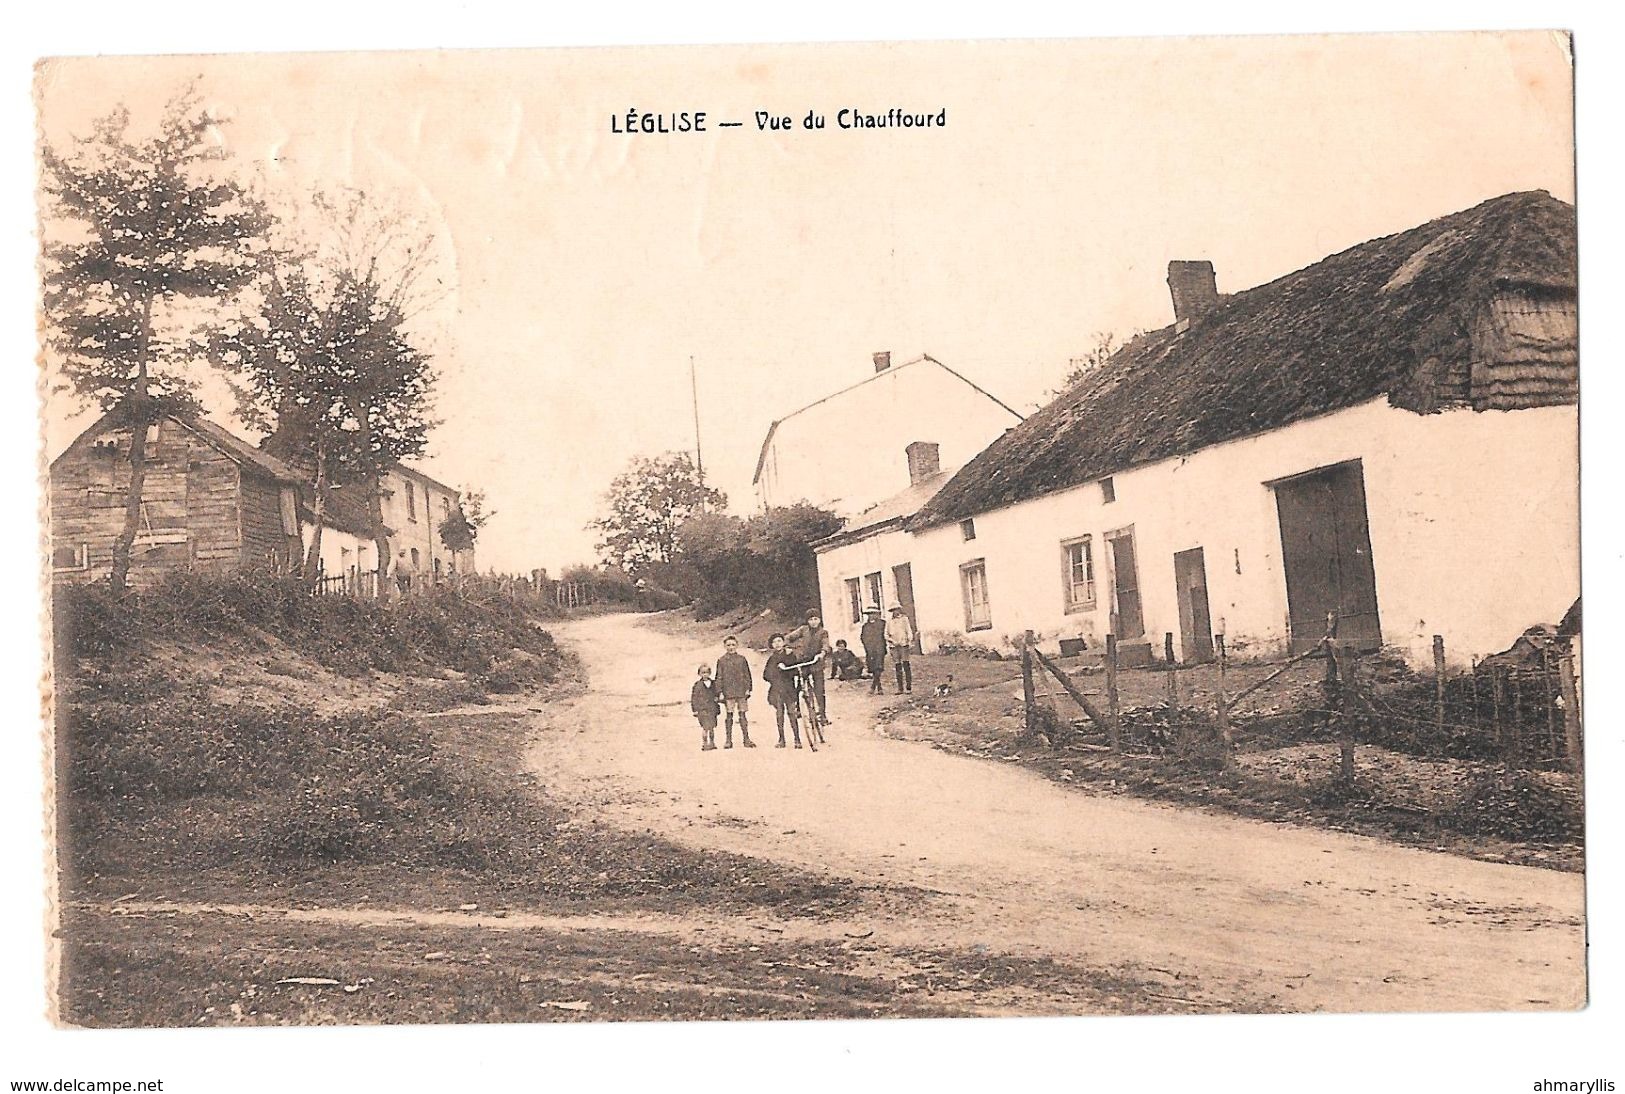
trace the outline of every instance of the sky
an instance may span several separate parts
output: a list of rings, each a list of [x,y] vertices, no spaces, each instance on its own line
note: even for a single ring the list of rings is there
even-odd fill
[[[1172,321],[1165,279],[1169,259],[1212,259],[1222,293],[1263,283],[1345,248],[1515,190],[1543,189],[1573,201],[1571,67],[1565,38],[1530,33],[1380,36],[708,47],[68,59],[42,67],[37,86],[43,139],[61,144],[119,102],[148,118],[189,78],[227,122],[223,137],[235,161],[292,194],[314,186],[356,186],[406,207],[437,230],[454,291],[443,305],[432,346],[442,376],[425,470],[454,486],[484,489],[496,514],[480,538],[481,569],[558,568],[594,557],[591,522],[609,481],[634,457],[694,447],[689,362],[695,366],[706,473],[739,513],[751,510],[753,462],[770,421],[870,374],[876,350],[903,361],[928,352],[1020,410],[1034,407],[1103,331],[1122,337]],[[628,112],[707,111],[707,133],[613,133]],[[841,130],[837,110],[879,114],[893,108],[945,116],[942,128]],[[57,399],[47,410],[47,453],[54,456],[91,419]],[[216,419],[238,429],[220,383],[204,391]],[[789,131],[758,132],[755,110],[793,118]],[[800,127],[809,109],[827,118],[823,130]],[[855,424],[846,444],[887,423]]]

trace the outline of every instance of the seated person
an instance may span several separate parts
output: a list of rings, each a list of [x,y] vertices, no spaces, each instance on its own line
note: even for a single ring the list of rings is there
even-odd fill
[[[860,680],[863,675],[863,663],[849,648],[845,639],[836,641],[835,649],[830,657],[830,678],[845,681]]]

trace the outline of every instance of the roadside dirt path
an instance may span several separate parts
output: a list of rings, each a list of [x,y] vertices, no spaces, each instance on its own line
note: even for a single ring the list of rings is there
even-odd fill
[[[1196,980],[1205,995],[1298,1010],[1512,1010],[1576,1008],[1585,1000],[1583,878],[1575,874],[1475,861],[1338,833],[1269,824],[1064,789],[1012,766],[939,752],[925,744],[887,739],[874,723],[880,703],[857,686],[831,685],[830,747],[817,753],[778,749],[762,686],[752,706],[756,750],[703,752],[686,697],[697,665],[718,652],[654,631],[635,616],[608,616],[570,622],[558,630],[587,663],[591,691],[543,714],[528,760],[551,794],[574,801],[610,823],[650,830],[697,847],[727,849],[875,883],[925,890],[843,930],[875,930],[875,942],[989,949],[1115,967],[1130,964]],[[828,928],[803,925],[797,930],[828,936]]]

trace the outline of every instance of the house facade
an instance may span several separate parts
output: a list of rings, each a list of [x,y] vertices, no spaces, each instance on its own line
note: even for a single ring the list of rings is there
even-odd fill
[[[840,532],[814,545],[817,558],[820,599],[832,640],[845,639],[854,650],[860,647],[859,634],[867,608],[879,608],[884,619],[893,605],[900,606],[917,625],[919,617],[913,581],[913,564],[916,538],[906,530],[906,524],[950,478],[936,463],[936,446],[928,442],[913,442],[905,450],[913,480],[909,488],[849,519]]]
[[[1363,244],[1257,289],[1222,297],[1205,262],[1170,267],[1176,323],[1133,341],[1106,364],[970,461],[911,518],[892,555],[906,560],[927,648],[966,639],[1001,646],[1030,628],[1044,639],[1082,637],[1094,649],[1113,633],[1128,658],[1161,655],[1167,634],[1185,663],[1212,659],[1216,633],[1234,654],[1270,656],[1311,648],[1336,614],[1339,638],[1362,648],[1395,647],[1417,661],[1429,660],[1436,633],[1455,662],[1504,649],[1528,626],[1559,620],[1579,594],[1578,375],[1573,208],[1539,193],[1508,195],[1398,235]]]
[[[130,583],[146,586],[173,570],[287,572],[298,570],[316,537],[311,476],[199,415],[171,414],[148,427],[140,526],[131,553]],[[51,557],[53,582],[104,581],[110,569],[113,545],[123,529],[130,470],[130,431],[109,414],[92,425],[52,462],[50,470]],[[461,505],[458,492],[413,469],[397,465],[385,475],[382,500],[385,528],[397,566],[413,578],[473,569],[472,551],[455,557],[440,540],[439,523]],[[363,592],[377,569],[376,546],[364,490],[358,485],[332,487],[323,508],[319,563],[324,578],[345,577],[348,587]]]
[[[131,551],[130,582],[138,586],[154,583],[164,572],[180,569],[286,572],[296,565],[300,550],[299,477],[292,468],[201,417],[169,415],[148,427],[140,525]],[[53,582],[81,582],[107,578],[114,544],[124,527],[130,476],[131,431],[109,415],[91,425],[50,466],[51,559]]]
[[[397,463],[384,476],[380,487],[384,522],[391,531],[391,547],[394,552],[393,570],[408,576],[414,583],[420,579],[439,580],[455,572],[470,573],[474,566],[473,550],[457,553],[451,551],[441,539],[440,525],[460,509],[461,499],[458,491],[419,471]]]
[[[851,441],[854,422],[872,423],[875,436],[892,437],[916,423],[929,423],[918,438],[937,445],[940,466],[957,468],[1022,419],[1017,412],[951,368],[927,355],[893,366],[890,353],[874,354],[874,370],[866,379],[772,422],[764,438],[752,482],[762,509],[806,501],[850,518],[911,487],[909,466],[901,451],[880,451]]]

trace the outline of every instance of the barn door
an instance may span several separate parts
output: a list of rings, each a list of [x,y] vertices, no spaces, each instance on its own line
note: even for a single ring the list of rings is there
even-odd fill
[[[1139,587],[1134,535],[1131,527],[1106,534],[1105,539],[1111,550],[1114,600],[1116,611],[1115,633],[1120,640],[1133,640],[1141,638],[1145,632]]]
[[[923,654],[923,645],[916,610],[910,563],[892,566],[893,582],[897,603],[901,605],[912,626],[915,636],[915,652]]]
[[[1205,573],[1205,562],[1203,549],[1199,547],[1174,554],[1176,595],[1185,663],[1205,663],[1214,660],[1212,629]]]
[[[1290,650],[1295,654],[1311,648],[1324,636],[1328,612],[1338,612],[1340,638],[1361,649],[1374,649],[1382,644],[1361,462],[1351,461],[1278,482],[1274,484],[1281,535],[1290,624]]]

